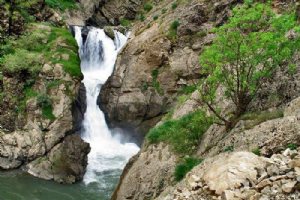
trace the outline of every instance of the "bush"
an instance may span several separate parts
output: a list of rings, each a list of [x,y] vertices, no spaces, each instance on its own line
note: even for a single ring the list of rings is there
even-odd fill
[[[174,176],[176,181],[180,181],[185,177],[188,172],[192,170],[195,166],[199,165],[203,160],[201,159],[190,157],[189,158],[185,158],[183,163],[180,164],[176,166]]]
[[[160,16],[156,15],[153,17],[153,20],[157,20],[159,17]]]
[[[42,55],[22,49],[15,49],[15,52],[12,54],[4,55],[2,69],[5,73],[14,73],[27,72],[34,76],[38,74],[42,67],[43,58]]]
[[[258,156],[262,155],[261,154],[261,150],[258,148],[256,148],[252,150],[252,154],[253,153]]]
[[[151,11],[153,9],[153,5],[152,4],[148,2],[148,4],[147,2],[144,6],[144,10],[147,12]]]
[[[177,7],[178,6],[176,2],[173,2],[172,4],[172,8],[174,11]]]
[[[165,8],[162,9],[162,14],[165,14],[167,11],[167,9]]]
[[[125,27],[127,27],[131,26],[131,21],[127,19],[123,18],[121,19],[120,20],[120,24]]]
[[[177,20],[176,20],[171,23],[167,36],[169,38],[167,39],[174,40],[177,38],[177,30],[180,24],[181,23]]]
[[[139,17],[140,21],[144,22],[142,21],[145,21],[146,17],[142,14],[141,13]]]
[[[172,148],[176,153],[186,155],[190,155],[195,152],[200,141],[202,136],[213,123],[213,118],[206,116],[205,111],[199,110],[195,112],[187,115],[177,120],[169,120],[161,125],[150,130],[147,136],[147,139],[150,144],[162,142],[165,142],[171,145]]]

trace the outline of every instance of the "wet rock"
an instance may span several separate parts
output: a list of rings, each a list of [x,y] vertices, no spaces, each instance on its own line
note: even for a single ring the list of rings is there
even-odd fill
[[[34,176],[48,180],[54,180],[61,183],[74,183],[78,181],[82,180],[87,164],[87,155],[90,150],[89,144],[85,142],[77,135],[72,135],[66,137],[63,142],[59,144],[50,150],[46,157],[39,158],[31,162],[27,166],[27,172]]]

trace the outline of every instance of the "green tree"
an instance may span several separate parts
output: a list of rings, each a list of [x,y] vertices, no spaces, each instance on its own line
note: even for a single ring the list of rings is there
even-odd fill
[[[284,63],[287,65],[294,54],[300,48],[299,35],[300,30],[297,24],[295,14],[276,15],[269,4],[255,3],[246,3],[233,9],[233,15],[226,24],[221,27],[215,29],[216,37],[212,45],[206,48],[200,56],[200,63],[209,76],[201,85],[200,90],[203,101],[216,116],[229,128],[234,125],[236,119],[242,115],[246,110],[249,104],[255,97],[259,89],[261,89],[265,80],[271,77],[276,68],[280,66]],[[215,105],[216,90],[221,85],[225,91],[225,97],[232,100],[236,107],[234,115],[229,118],[221,115]]]

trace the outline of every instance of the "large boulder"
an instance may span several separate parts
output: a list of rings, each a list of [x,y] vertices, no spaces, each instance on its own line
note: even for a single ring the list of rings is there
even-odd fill
[[[60,143],[50,150],[46,157],[37,158],[37,159],[31,162],[26,166],[27,172],[36,177],[48,180],[53,180],[57,182],[70,184],[82,180],[84,175],[87,164],[87,155],[90,151],[90,147],[88,143],[84,142],[79,135],[70,135],[65,138],[62,143]]]
[[[174,173],[176,162],[176,156],[170,151],[170,147],[163,144],[157,145],[152,145],[148,147],[141,151],[138,155],[131,159],[127,165],[124,170],[119,184],[112,197],[112,200],[134,199],[138,200],[151,199],[159,195],[167,186],[171,184],[172,180],[172,174]]]
[[[167,188],[156,200],[182,200],[180,199],[191,200],[197,199],[206,200],[216,199],[229,200],[238,200],[245,199],[249,200],[280,199],[284,199],[291,200],[300,198],[299,185],[299,181],[297,177],[299,176],[299,171],[297,166],[299,166],[299,151],[287,149],[280,154],[275,154],[270,158],[261,157],[249,152],[244,152],[224,153],[207,159],[201,164],[196,167],[180,182],[176,186]]]

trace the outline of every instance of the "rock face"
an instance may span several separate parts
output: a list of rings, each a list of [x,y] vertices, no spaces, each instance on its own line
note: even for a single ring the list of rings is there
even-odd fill
[[[84,86],[79,91],[81,75],[73,76],[67,72],[63,64],[46,61],[42,65],[38,75],[33,77],[26,70],[13,74],[7,73],[3,73],[2,90],[4,97],[0,104],[1,109],[0,114],[0,169],[10,170],[22,167],[28,170],[32,174],[41,178],[50,179],[64,183],[71,183],[81,180],[85,171],[89,146],[80,137],[75,135],[80,128],[81,121],[86,108],[85,103]],[[76,46],[70,47],[68,42],[61,37],[57,37],[50,48],[72,48],[76,52]],[[54,52],[51,58],[66,62],[70,60],[70,55],[67,53]],[[36,25],[34,28],[39,30],[46,34],[50,34],[51,27],[44,25]],[[46,38],[45,45],[48,44]]]
[[[223,129],[216,125],[212,127],[205,133],[203,138],[199,146],[198,156],[207,157],[212,156],[224,151],[224,148],[231,146],[236,150],[247,150],[251,151],[254,149],[259,148],[263,155],[271,155],[282,150],[289,144],[294,143],[299,145],[300,139],[300,119],[299,112],[300,106],[299,104],[300,98],[297,98],[287,105],[284,113],[284,117],[272,120],[270,120],[255,126],[252,128],[246,128],[248,122],[240,121],[237,125],[233,130],[228,133]]]
[[[159,145],[153,145],[147,148],[147,151],[143,151],[133,158],[129,162],[125,168],[121,177],[121,181],[113,195],[111,200],[131,199],[135,199],[139,200],[150,199],[159,195],[167,186],[171,184],[172,179],[172,175],[175,169],[176,157],[170,150],[168,146],[161,144]]]
[[[67,21],[66,19],[67,24],[72,25],[80,25],[82,26],[87,25],[91,26],[102,27],[106,25],[119,25],[122,18],[130,19],[131,20],[135,19],[136,14],[143,4],[142,5],[143,1],[137,0],[109,0],[111,1],[103,0],[79,0],[79,5],[80,9],[74,10],[69,11],[66,15]]]
[[[177,96],[182,87],[192,84],[198,79],[204,75],[200,73],[200,68],[198,60],[199,53],[204,46],[212,41],[214,35],[208,33],[216,24],[220,24],[230,13],[230,7],[239,1],[233,0],[221,2],[217,1],[193,1],[181,4],[174,10],[169,8],[173,1],[169,0],[163,2],[157,3],[147,16],[144,22],[141,22],[134,25],[131,35],[127,44],[119,56],[113,74],[102,89],[101,94],[101,103],[102,109],[106,114],[112,126],[127,126],[135,128],[137,133],[143,135],[161,119],[162,115],[168,111],[173,106]],[[180,19],[180,25],[178,28],[177,35],[174,39],[168,35],[170,26],[175,19]],[[160,15],[160,17],[157,21],[153,21],[153,16]],[[161,15],[163,8],[168,8],[167,12]],[[200,37],[196,34],[200,32],[204,33]]]
[[[82,179],[84,175],[87,164],[87,155],[90,150],[89,144],[82,141],[79,135],[70,135],[65,138],[62,143],[60,143],[53,148],[48,152],[46,157],[42,157],[35,160],[29,163],[26,167],[28,172],[34,176],[48,180],[53,180],[62,183],[74,183]]]
[[[269,199],[287,199],[287,200],[300,198],[299,185],[299,170],[298,172],[299,151],[287,149],[281,154],[275,154],[270,158],[259,157],[249,152],[238,152],[227,154],[221,154],[212,158],[207,159],[206,161],[195,168],[188,174],[184,180],[177,184],[174,188],[170,188],[162,193],[156,200],[175,200],[184,199],[188,200],[199,199],[203,200],[218,199],[230,200],[251,199],[256,199],[260,200]]]

